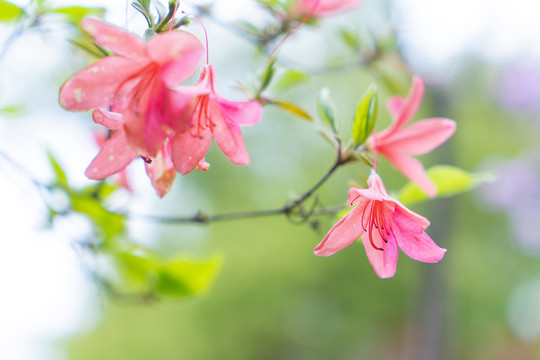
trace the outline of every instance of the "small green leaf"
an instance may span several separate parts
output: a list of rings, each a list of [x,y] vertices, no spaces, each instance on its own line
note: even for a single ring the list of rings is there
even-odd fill
[[[105,8],[90,8],[79,6],[72,6],[68,7],[56,8],[49,11],[49,12],[59,14],[65,16],[66,20],[71,23],[75,25],[79,25],[83,18],[91,15],[99,17],[103,16],[105,12]]]
[[[142,14],[144,16],[149,28],[153,28],[154,27],[153,20],[148,8],[146,8],[138,2],[135,2],[131,3],[132,7]]]
[[[267,88],[271,81],[274,75],[275,71],[275,65],[277,58],[278,57],[274,57],[270,59],[269,60],[263,72],[260,77],[260,86],[258,90],[259,95]]]
[[[4,0],[0,0],[0,22],[10,22],[15,21],[26,12],[23,9],[18,6]]]
[[[48,156],[49,162],[53,171],[55,176],[55,181],[54,179],[55,184],[61,188],[66,191],[69,191],[69,184],[67,180],[67,178],[64,171],[55,158],[52,154],[53,153],[48,152],[47,154]]]
[[[346,45],[354,51],[359,51],[360,49],[360,40],[357,32],[345,28],[340,30],[340,34],[342,39]]]
[[[339,126],[338,121],[336,117],[336,112],[335,105],[330,95],[330,90],[327,88],[322,88],[318,97],[316,105],[318,115],[321,120],[329,125],[333,130],[337,135]]]
[[[353,124],[353,140],[355,145],[358,146],[364,143],[373,130],[377,118],[378,106],[378,90],[376,84],[372,84],[363,95],[357,107]]]
[[[123,282],[122,287],[126,287],[132,290],[144,292],[150,292],[154,291],[154,285],[159,276],[159,264],[157,264],[157,259],[149,253],[137,249],[130,251],[124,251],[117,253],[113,253],[113,255]]]
[[[216,257],[204,262],[194,262],[179,258],[169,261],[161,267],[156,289],[160,294],[176,296],[183,296],[202,293],[206,292],[215,278],[222,262],[221,258]]]
[[[15,104],[13,105],[7,106],[0,108],[0,114],[7,116],[19,116],[25,113],[25,105],[23,104]]]
[[[305,120],[312,121],[312,117],[311,116],[308,112],[298,105],[292,102],[290,102],[286,100],[272,100],[271,103],[276,105],[283,109],[284,110],[300,118]]]
[[[468,191],[483,183],[488,182],[493,180],[493,175],[489,173],[469,173],[457,167],[442,165],[431,167],[427,171],[427,175],[434,183],[438,190],[437,197],[447,197]],[[410,182],[403,187],[398,196],[399,201],[407,205],[431,199],[415,184]]]
[[[297,70],[288,69],[278,79],[273,87],[274,90],[279,92],[283,91],[288,90],[305,82],[309,79],[309,75],[301,71]]]
[[[124,232],[124,217],[121,215],[109,212],[104,206],[99,199],[78,194],[71,194],[71,207],[73,211],[86,215],[92,222],[98,235],[102,236],[105,245],[109,245],[115,236],[120,235]]]

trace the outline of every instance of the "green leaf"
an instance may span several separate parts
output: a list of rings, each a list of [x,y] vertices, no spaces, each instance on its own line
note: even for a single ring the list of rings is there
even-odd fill
[[[169,261],[161,267],[156,289],[160,294],[176,296],[182,296],[202,293],[206,292],[215,278],[222,262],[221,258],[216,257],[204,262],[194,262],[179,258]]]
[[[265,69],[260,77],[260,86],[258,90],[259,95],[267,88],[271,81],[274,75],[275,71],[275,62],[276,64],[277,57],[273,57],[268,61]]]
[[[318,115],[321,120],[332,128],[335,134],[337,134],[339,126],[338,121],[336,117],[336,112],[335,105],[330,95],[330,90],[327,88],[322,88],[318,97],[316,105]]]
[[[150,4],[151,0],[135,0],[137,1],[132,4],[138,4],[144,9],[148,12],[150,11]]]
[[[340,30],[340,34],[342,39],[346,45],[354,51],[356,51],[356,52],[360,50],[360,40],[357,32],[345,28]]]
[[[150,292],[154,291],[155,284],[159,276],[159,265],[156,258],[147,252],[136,250],[130,251],[125,251],[117,253],[113,253],[114,258],[118,268],[122,283],[122,287],[126,287],[132,290],[143,292]]]
[[[50,164],[55,176],[55,181],[54,183],[61,188],[66,191],[69,191],[69,184],[67,180],[67,178],[64,171],[55,158],[52,154],[53,153],[48,152],[47,154],[49,161]]]
[[[286,100],[271,100],[271,103],[296,116],[300,118],[305,120],[312,121],[312,117],[311,116],[308,112],[298,105],[292,102],[290,102]]]
[[[75,25],[79,25],[83,18],[91,15],[99,17],[103,16],[105,12],[105,8],[91,8],[79,6],[72,6],[68,7],[55,8],[48,12],[59,14],[65,16],[66,20],[71,23]]]
[[[15,104],[13,105],[7,106],[0,108],[0,114],[7,116],[19,116],[25,113],[25,105],[23,104]]]
[[[124,224],[124,217],[121,215],[109,212],[104,206],[99,199],[78,194],[71,194],[71,207],[73,211],[78,212],[87,216],[93,224],[97,233],[103,238],[103,245],[111,245],[111,241],[117,236],[123,234],[125,229]]]
[[[363,95],[357,107],[353,124],[353,140],[355,145],[358,146],[364,143],[373,130],[377,118],[378,106],[378,90],[376,84],[372,84]]]
[[[297,70],[288,69],[278,79],[273,87],[274,90],[278,91],[283,91],[288,90],[305,82],[309,79],[309,75],[301,71]]]
[[[456,167],[443,165],[438,165],[427,170],[427,175],[434,183],[438,190],[437,197],[447,197],[468,191],[483,183],[492,181],[494,177],[491,173],[470,173]],[[415,184],[410,182],[402,188],[397,197],[399,201],[407,205],[431,199]]]
[[[23,9],[18,6],[4,0],[0,0],[0,22],[10,22],[15,21],[26,12]]]

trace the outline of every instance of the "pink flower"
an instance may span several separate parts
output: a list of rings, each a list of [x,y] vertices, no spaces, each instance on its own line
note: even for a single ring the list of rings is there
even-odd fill
[[[369,189],[350,188],[349,193],[349,206],[356,205],[349,213],[333,226],[321,243],[315,248],[314,253],[319,256],[329,256],[350,245],[361,237],[369,260],[377,275],[382,278],[391,277],[395,274],[398,256],[398,246],[406,254],[413,259],[424,262],[434,263],[440,261],[447,250],[437,246],[424,231],[431,224],[427,219],[409,210],[399,202],[387,194],[383,182],[376,172],[373,170],[368,180]]]
[[[314,17],[318,17],[338,12],[341,12],[353,9],[360,5],[360,0],[297,0],[292,7],[289,13],[289,17],[295,19],[308,14]]]
[[[456,124],[453,120],[442,118],[434,118],[421,120],[409,126],[406,126],[419,108],[424,92],[424,85],[420,77],[414,77],[411,91],[406,99],[395,97],[389,100],[388,107],[393,119],[392,124],[386,129],[368,138],[368,145],[375,152],[384,156],[401,172],[410,180],[418,185],[427,195],[434,197],[437,193],[437,188],[427,175],[421,162],[411,156],[426,154],[442,144],[455,132]]]
[[[197,38],[188,32],[174,31],[157,35],[146,43],[136,36],[117,27],[97,20],[85,19],[82,23],[83,28],[92,35],[97,43],[112,50],[116,55],[103,58],[85,69],[73,75],[61,88],[59,102],[67,110],[84,111],[96,108],[106,108],[121,114],[124,120],[123,125],[127,143],[138,155],[155,157],[164,139],[172,133],[186,131],[189,127],[186,104],[167,86],[178,84],[190,77],[197,67],[203,52],[203,47]]]
[[[175,168],[184,175],[197,168],[207,152],[214,137],[217,144],[230,161],[238,165],[245,165],[249,163],[250,159],[244,144],[241,131],[239,125],[251,125],[256,123],[260,120],[262,113],[262,106],[256,101],[234,102],[223,99],[217,93],[215,82],[215,73],[213,65],[205,65],[202,70],[200,78],[195,85],[176,88],[179,97],[190,98],[194,109],[190,121],[191,127],[187,132],[175,134],[172,143],[172,158]]]
[[[103,143],[101,150],[91,163],[84,174],[91,179],[97,180],[101,180],[116,173],[120,172],[138,156],[129,146],[124,128],[124,122],[121,114],[95,109],[92,115],[95,122],[104,126],[111,131],[111,137]],[[176,174],[171,158],[171,153],[172,135],[163,140],[157,153],[154,157],[145,158],[145,163],[146,171],[159,197],[163,197],[170,189],[175,178]],[[209,165],[205,162],[203,157],[197,167],[202,170],[206,171]]]

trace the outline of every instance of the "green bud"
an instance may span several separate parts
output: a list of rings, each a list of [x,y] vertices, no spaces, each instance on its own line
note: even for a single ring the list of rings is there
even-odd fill
[[[376,84],[372,84],[363,95],[357,107],[353,124],[353,139],[355,146],[362,145],[371,133],[374,127],[376,121],[378,108],[378,90]]]

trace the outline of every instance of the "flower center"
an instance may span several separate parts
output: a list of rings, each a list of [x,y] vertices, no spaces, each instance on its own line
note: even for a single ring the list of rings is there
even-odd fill
[[[151,62],[138,71],[133,73],[119,84],[114,94],[115,105],[120,105],[122,110],[128,107],[136,114],[140,114],[146,110],[146,104],[142,103],[144,94],[152,93],[153,89],[159,81],[160,65],[155,62]],[[146,102],[150,101],[146,98]],[[126,100],[124,104],[124,99]]]
[[[384,217],[385,205],[383,201],[378,201],[375,200],[367,202],[364,208],[361,219],[361,223],[364,231],[368,233],[370,243],[373,248],[377,250],[384,251],[384,249],[376,245],[373,239],[374,228],[378,232],[382,240],[386,243],[388,242],[388,237],[390,234],[385,226],[385,221]]]
[[[202,133],[204,130],[211,129],[216,126],[211,120],[209,111],[210,99],[210,95],[206,94],[198,97],[196,102],[194,111],[196,120],[194,124],[191,125],[190,133],[192,137],[204,138]]]

